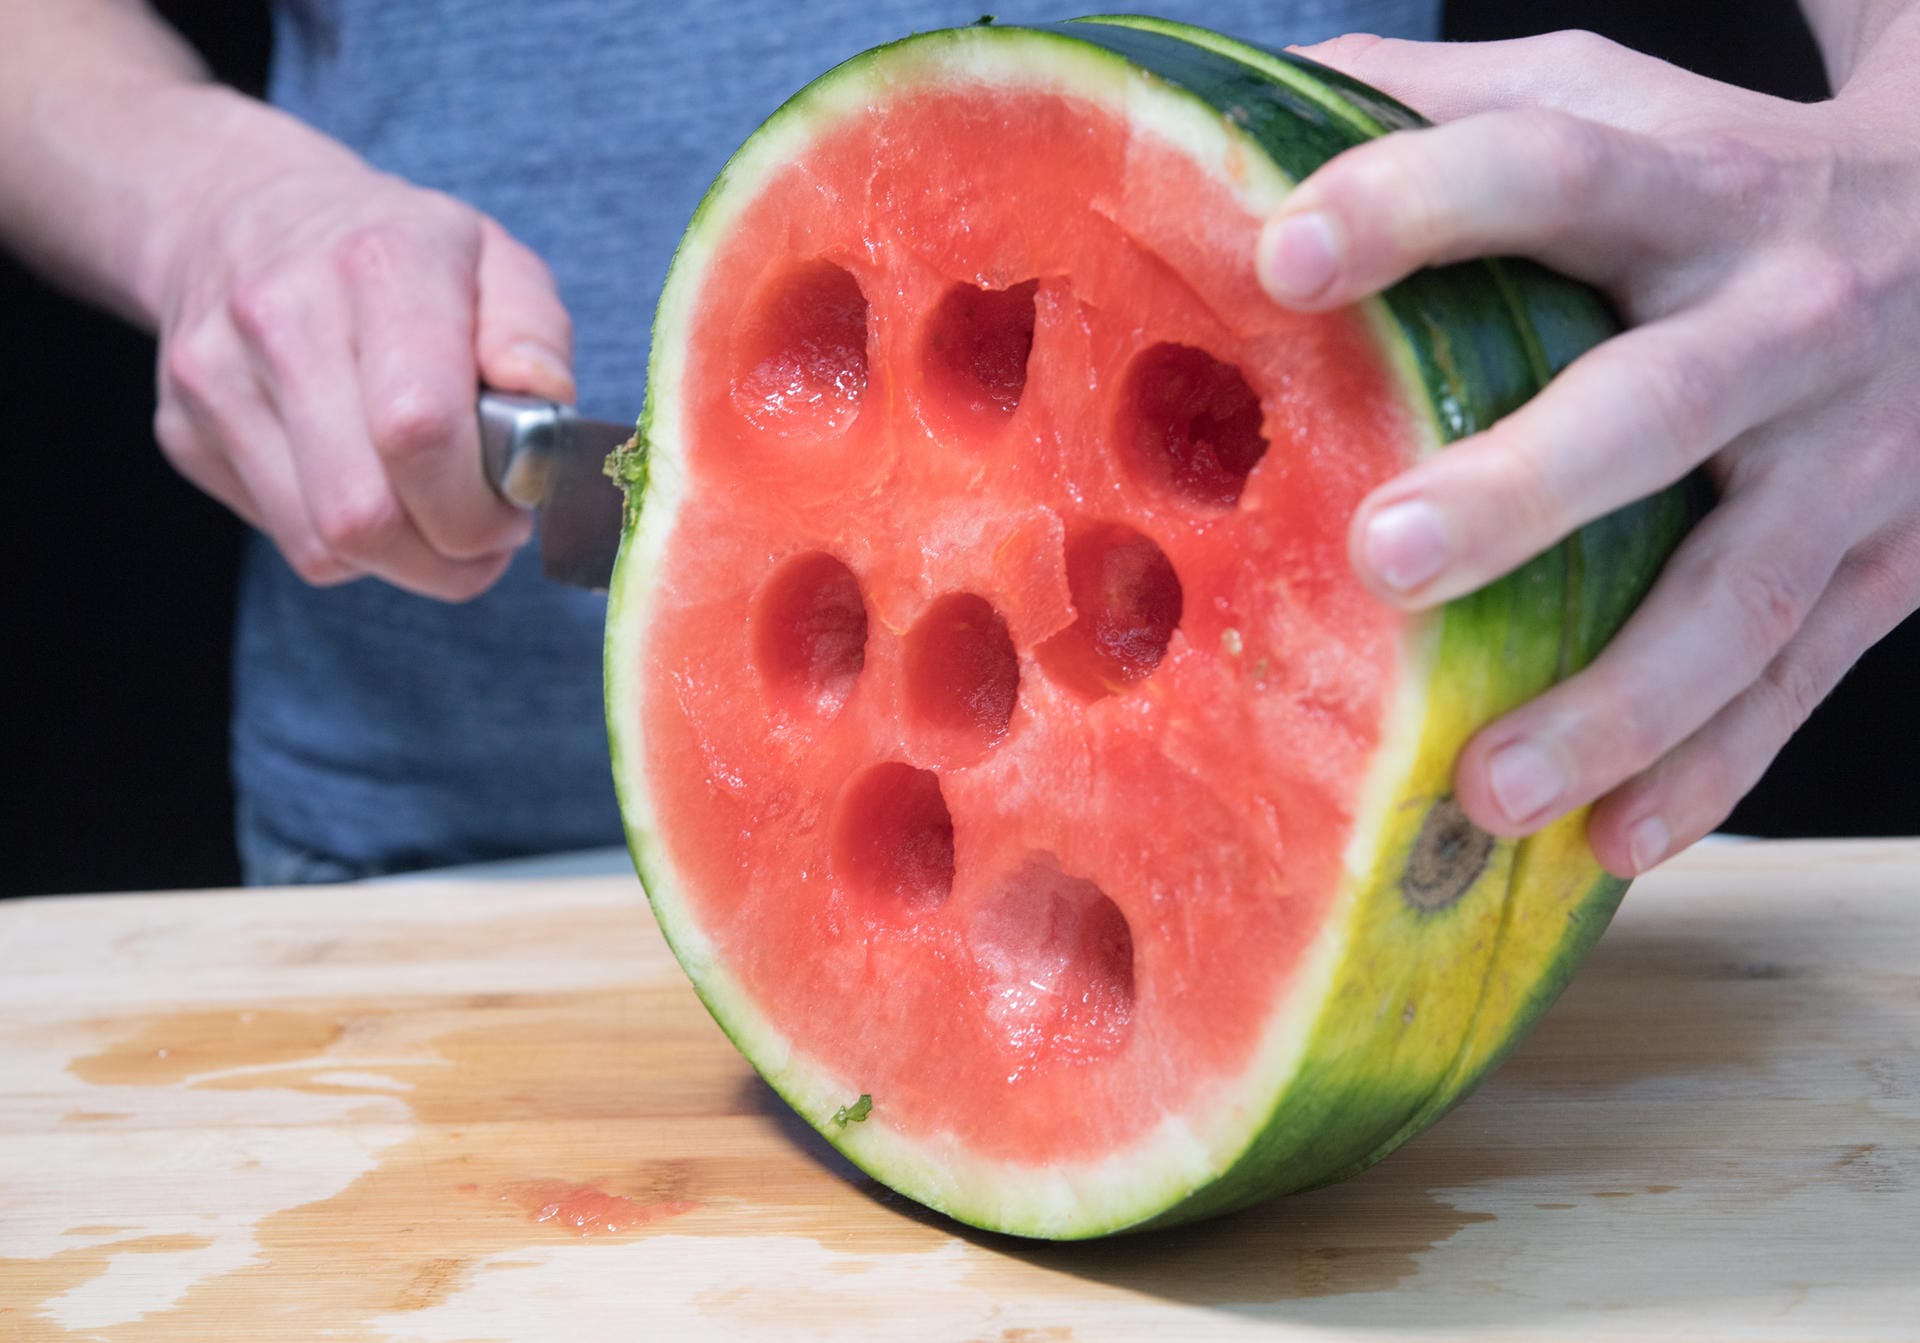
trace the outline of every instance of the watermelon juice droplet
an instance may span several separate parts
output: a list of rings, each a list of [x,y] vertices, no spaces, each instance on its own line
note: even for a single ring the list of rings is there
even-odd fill
[[[510,1187],[501,1197],[520,1206],[535,1224],[548,1224],[575,1231],[584,1238],[636,1230],[693,1210],[699,1205],[693,1201],[677,1200],[647,1204],[585,1184],[573,1184],[560,1180],[537,1180]]]

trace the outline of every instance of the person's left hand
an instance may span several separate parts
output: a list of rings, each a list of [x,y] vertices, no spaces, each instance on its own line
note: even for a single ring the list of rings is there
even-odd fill
[[[1603,288],[1630,328],[1581,358],[1520,411],[1380,486],[1355,514],[1351,550],[1357,573],[1378,596],[1407,609],[1430,607],[1490,582],[1591,520],[1705,466],[1721,494],[1628,624],[1588,669],[1479,732],[1456,764],[1455,791],[1471,819],[1496,834],[1520,835],[1597,798],[1588,831],[1597,856],[1615,874],[1635,875],[1716,827],[1854,660],[1920,603],[1920,125],[1885,81],[1816,106],[1785,102],[1704,79],[1583,32],[1501,43],[1442,46],[1351,37],[1302,51],[1404,100],[1443,124],[1395,134],[1344,153],[1303,183],[1264,230],[1257,259],[1263,286],[1289,307],[1323,311],[1377,291],[1419,266],[1482,255],[1523,254]]]

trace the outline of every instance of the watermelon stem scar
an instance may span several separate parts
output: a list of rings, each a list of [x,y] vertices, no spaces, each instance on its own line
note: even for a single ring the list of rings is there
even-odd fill
[[[843,1127],[850,1123],[859,1123],[865,1121],[873,1109],[872,1095],[862,1093],[854,1103],[841,1106],[832,1117],[832,1121],[836,1126]]]
[[[1472,731],[1590,659],[1643,593],[1678,534],[1677,496],[1630,508],[1443,611],[1408,616],[1372,600],[1347,564],[1346,529],[1357,503],[1385,479],[1506,414],[1615,326],[1593,293],[1521,262],[1477,262],[1420,273],[1349,311],[1305,316],[1266,301],[1251,270],[1258,230],[1298,179],[1342,149],[1417,119],[1381,96],[1310,63],[1155,19],[1098,19],[1045,28],[978,26],[922,35],[857,57],[799,93],[739,149],[692,220],[661,294],[640,432],[609,468],[628,488],[627,526],[609,597],[606,685],[614,774],[636,867],[667,938],[715,1019],[778,1092],[850,1159],[892,1187],[972,1224],[1020,1235],[1079,1238],[1203,1217],[1361,1170],[1434,1120],[1494,1065],[1563,985],[1624,889],[1597,867],[1577,816],[1521,842],[1477,831],[1451,796],[1452,762]]]

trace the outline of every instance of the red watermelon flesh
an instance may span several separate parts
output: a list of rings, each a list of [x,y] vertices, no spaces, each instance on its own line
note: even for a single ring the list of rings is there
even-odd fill
[[[1251,274],[1255,221],[1184,153],[1140,141],[1107,109],[1053,94],[984,90],[900,100],[813,143],[734,223],[689,333],[689,472],[697,487],[670,540],[655,633],[645,739],[660,778],[659,820],[697,916],[761,1008],[797,1048],[832,1058],[903,1127],[1022,1160],[1093,1156],[1134,1140],[1159,1120],[1153,1096],[1188,1098],[1241,1071],[1334,895],[1356,795],[1396,677],[1398,619],[1364,595],[1345,561],[1345,522],[1366,490],[1412,459],[1421,442],[1362,317],[1302,318],[1267,301]]]

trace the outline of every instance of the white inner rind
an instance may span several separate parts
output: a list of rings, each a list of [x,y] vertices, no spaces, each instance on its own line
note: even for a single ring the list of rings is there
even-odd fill
[[[865,115],[897,88],[919,91],[933,84],[1027,89],[1097,102],[1118,114],[1133,135],[1173,145],[1207,170],[1256,218],[1272,212],[1291,185],[1256,145],[1202,101],[1136,69],[1113,54],[1056,34],[982,27],[932,35],[856,58],[794,97],[747,142],[724,170],[681,242],[657,312],[649,370],[648,477],[642,514],[623,544],[611,587],[606,676],[615,779],[635,861],[662,929],[715,1019],[776,1090],[818,1130],[865,1170],[915,1199],[962,1219],[1016,1234],[1054,1238],[1088,1237],[1133,1225],[1163,1212],[1229,1170],[1271,1117],[1297,1073],[1350,941],[1359,897],[1372,879],[1383,826],[1416,757],[1426,710],[1425,689],[1438,650],[1438,619],[1409,621],[1400,643],[1397,689],[1364,783],[1345,854],[1343,886],[1244,1072],[1183,1111],[1177,1109],[1136,1143],[1092,1161],[1033,1165],[981,1157],[952,1139],[904,1132],[889,1124],[883,1095],[861,1123],[836,1124],[832,1116],[863,1092],[859,1079],[837,1074],[829,1061],[798,1052],[732,975],[696,918],[663,839],[645,765],[644,695],[655,587],[687,490],[682,385],[690,327],[715,257],[758,189],[844,117]],[[1410,407],[1425,405],[1415,365],[1389,322],[1371,314]],[[1431,441],[1418,446],[1423,454],[1439,443],[1423,415],[1408,418]]]

